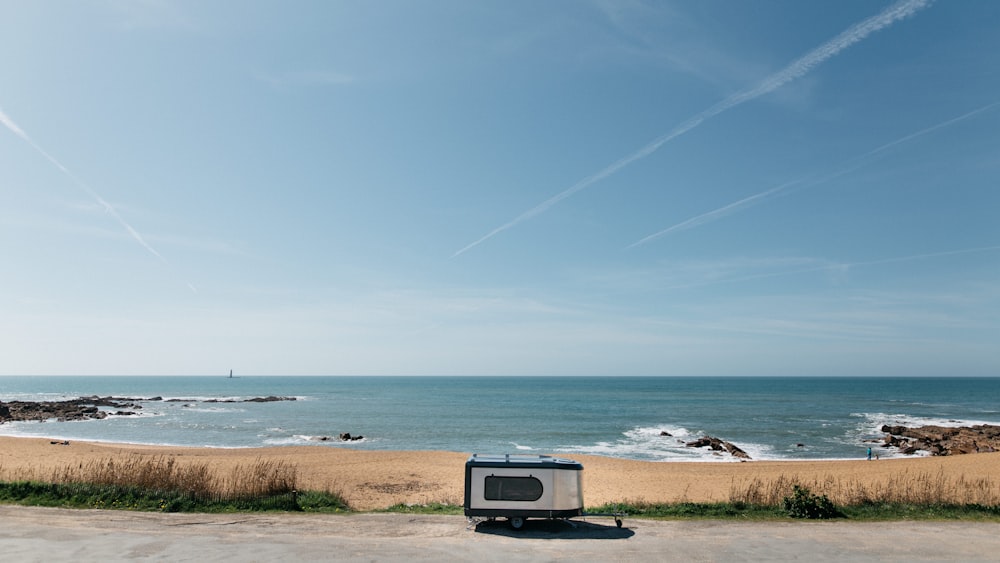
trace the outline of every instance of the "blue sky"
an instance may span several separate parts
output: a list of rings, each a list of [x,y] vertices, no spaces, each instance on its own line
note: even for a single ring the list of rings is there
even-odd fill
[[[553,1],[549,2],[197,2],[92,0],[2,3],[0,44],[0,374],[331,374],[832,375],[1000,375],[1000,33],[1000,2],[732,2]]]

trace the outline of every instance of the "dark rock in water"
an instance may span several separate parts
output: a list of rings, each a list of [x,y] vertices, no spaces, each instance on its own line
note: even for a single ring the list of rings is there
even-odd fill
[[[897,447],[901,453],[910,454],[924,451],[934,455],[956,455],[985,452],[992,452],[1000,450],[1000,426],[992,425],[976,425],[968,427],[944,427],[931,425],[914,428],[899,426],[883,425],[881,429],[886,435],[883,441],[883,447]]]
[[[721,449],[721,441],[716,438],[706,436],[701,438],[694,441],[688,442],[685,445],[688,447],[711,447],[714,449]]]
[[[359,436],[353,436],[349,433],[340,433],[339,437],[341,441],[355,441],[362,440],[364,436],[357,435]]]
[[[661,431],[659,435],[665,437],[673,437],[671,436],[673,435],[666,431]]]
[[[747,460],[752,459],[747,453],[735,445],[729,442],[723,441],[717,438],[709,436],[705,436],[697,440],[684,444],[688,447],[707,447],[716,452],[726,451],[734,457]]]
[[[285,397],[270,396],[266,397],[262,397],[252,398],[243,402],[267,402],[290,401],[294,401],[297,399],[294,397]]]
[[[745,451],[740,448],[729,442],[723,442],[725,449],[733,456],[742,459],[751,459],[749,455]]]
[[[798,443],[797,442],[796,447],[802,448],[805,447],[805,444],[803,443]]]
[[[209,399],[202,402],[208,403],[248,403],[252,402],[257,403],[287,401],[293,401],[298,400],[294,397],[285,397],[269,396],[267,397],[257,397],[243,400],[227,399]]]

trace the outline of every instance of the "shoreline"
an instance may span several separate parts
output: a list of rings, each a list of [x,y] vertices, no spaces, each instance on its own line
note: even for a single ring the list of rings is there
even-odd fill
[[[341,494],[354,510],[377,510],[397,504],[443,503],[461,505],[464,498],[464,464],[470,453],[438,451],[359,450],[348,447],[282,446],[259,448],[186,447],[75,441],[66,446],[53,439],[0,436],[0,480],[41,479],[64,467],[97,462],[121,456],[171,456],[181,463],[201,463],[218,472],[231,472],[235,467],[265,460],[285,462],[296,467],[300,490],[329,490]],[[1000,452],[952,456],[842,460],[805,460],[730,462],[643,461],[587,455],[552,454],[582,462],[585,505],[589,506],[618,503],[728,502],[733,491],[754,484],[793,480],[804,484],[845,489],[863,487],[874,490],[904,483],[918,484],[934,478],[977,483],[979,488],[999,499]]]
[[[76,438],[56,435],[42,436],[7,434],[0,433],[0,439],[59,441],[68,441],[73,443],[124,447],[147,448],[209,450],[229,451],[234,450],[279,450],[291,448],[314,448],[334,450],[341,449],[360,452],[413,452],[458,453],[467,457],[473,453],[485,454],[506,453],[524,455],[550,455],[555,457],[572,458],[579,457],[608,459],[656,464],[726,464],[771,462],[776,463],[800,463],[850,461],[864,460],[864,456],[856,457],[805,458],[760,458],[740,459],[727,454],[710,457],[695,458],[639,459],[607,455],[578,453],[554,450],[552,451],[512,449],[508,451],[476,451],[458,452],[451,450],[437,450],[361,449],[353,448],[352,444],[365,443],[365,437],[356,442],[336,439],[322,440],[303,440],[299,443],[235,446],[201,445],[189,445],[165,443],[100,440],[85,438]],[[882,461],[900,459],[906,460],[932,456],[922,452],[907,455],[879,452]]]

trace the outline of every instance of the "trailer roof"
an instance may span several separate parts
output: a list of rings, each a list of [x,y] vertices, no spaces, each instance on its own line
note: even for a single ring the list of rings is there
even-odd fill
[[[573,460],[543,455],[509,454],[477,454],[473,453],[466,462],[467,467],[471,466],[486,467],[535,467],[571,470],[583,470],[582,464]]]

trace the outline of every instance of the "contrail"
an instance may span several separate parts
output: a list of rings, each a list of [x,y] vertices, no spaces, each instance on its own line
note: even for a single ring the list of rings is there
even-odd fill
[[[114,207],[84,182],[77,177],[56,159],[32,140],[23,129],[21,129],[0,107],[0,122],[21,139],[27,143],[74,182],[82,190],[103,207],[106,212],[116,219],[135,241],[161,261],[167,263],[166,259],[149,244],[145,240],[129,223],[124,220]]]
[[[721,218],[761,202],[768,197],[788,190],[800,184],[805,184],[811,187],[821,184],[862,167],[869,158],[896,146],[965,120],[999,105],[1000,100],[987,105],[882,145],[845,162],[851,165],[825,176],[808,180],[794,180],[747,197],[714,210],[696,216],[645,237],[625,248],[630,249],[647,243],[673,232],[694,228]]]
[[[901,0],[887,9],[852,26],[834,38],[796,60],[781,70],[767,77],[756,86],[736,93],[683,122],[668,133],[652,141],[639,150],[621,159],[525,212],[454,253],[452,259],[462,254],[500,233],[547,210],[554,205],[597,182],[612,175],[621,169],[655,152],[664,144],[698,126],[705,121],[739,105],[757,98],[805,75],[821,63],[874,33],[929,6],[932,0]]]
[[[853,268],[922,260],[950,256],[1000,251],[1000,245],[977,247],[887,258],[875,260],[833,264],[775,272],[755,274],[681,285],[668,286],[662,289],[685,289],[727,283],[733,283],[794,275],[831,270],[847,270]]]
[[[922,130],[896,140],[876,148],[858,159],[864,158],[886,150],[892,147],[905,142],[959,122],[991,109],[996,106],[1000,105],[1000,101],[997,101],[959,116]]]
[[[793,180],[770,189],[750,196],[709,212],[704,213],[645,237],[627,247],[629,249],[639,246],[672,232],[694,228],[735,212],[739,209],[753,205],[772,195],[779,193],[801,183],[803,180]]]

